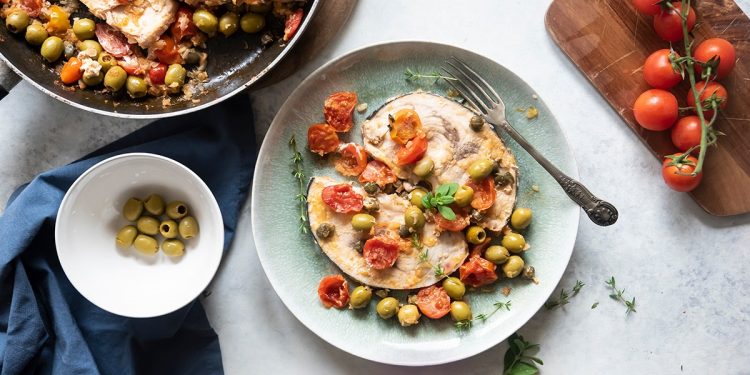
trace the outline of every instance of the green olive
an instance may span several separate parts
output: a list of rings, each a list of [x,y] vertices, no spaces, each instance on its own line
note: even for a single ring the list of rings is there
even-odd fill
[[[405,327],[415,325],[417,324],[421,315],[416,305],[408,304],[401,307],[398,312],[398,319],[400,324]]]
[[[116,236],[116,246],[122,249],[128,249],[132,244],[138,233],[136,227],[131,225],[127,225],[119,230]]]
[[[45,27],[40,23],[35,23],[30,24],[26,29],[25,38],[27,42],[31,44],[36,46],[40,45],[47,39],[48,35]]]
[[[363,214],[359,213],[361,214],[356,214],[352,217],[351,221],[352,227],[356,230],[364,231],[368,231],[375,225],[376,221],[374,217],[368,214]]]
[[[514,278],[518,276],[522,271],[524,267],[524,262],[521,257],[516,255],[511,255],[508,259],[506,263],[502,265],[502,270],[504,274],[507,278]]]
[[[93,40],[84,40],[76,44],[78,49],[78,50],[82,52],[86,52],[89,56],[93,57],[97,57],[103,50],[102,46],[97,41]]]
[[[136,221],[141,215],[143,211],[143,202],[136,198],[129,198],[123,206],[122,213],[124,218],[129,221]]]
[[[212,35],[216,32],[218,25],[218,21],[215,15],[205,9],[197,9],[193,14],[192,18],[195,25],[202,31],[207,34]]]
[[[350,306],[355,309],[359,309],[368,306],[371,300],[372,296],[372,291],[369,287],[365,286],[357,286],[352,292],[350,296]]]
[[[115,65],[110,68],[106,73],[104,79],[104,84],[106,88],[113,92],[116,92],[122,89],[126,82],[127,78],[127,74],[123,68]]]
[[[501,246],[495,245],[488,247],[484,254],[484,258],[491,262],[495,264],[502,264],[506,262],[510,256],[509,252],[506,248]]]
[[[171,257],[183,256],[185,247],[183,242],[177,239],[168,239],[163,241],[161,247],[165,254]]]
[[[155,255],[158,251],[158,243],[155,238],[144,234],[138,234],[135,238],[133,245],[138,252],[148,255]]]
[[[367,211],[372,213],[375,212],[379,211],[380,206],[379,202],[376,198],[372,197],[365,197],[363,201],[363,208]]]
[[[376,306],[376,311],[379,316],[384,319],[388,319],[394,316],[398,312],[399,308],[399,304],[397,299],[393,297],[386,297],[379,301]]]
[[[517,254],[523,252],[526,245],[524,237],[520,234],[511,232],[511,233],[506,234],[503,238],[501,242],[502,246],[512,253]]]
[[[187,215],[188,211],[188,207],[184,202],[180,201],[173,201],[167,204],[165,212],[168,217],[175,220],[178,220],[182,218]]]
[[[450,297],[455,300],[461,300],[465,294],[466,290],[464,283],[459,279],[455,277],[448,277],[443,281],[442,285],[444,289],[449,296]]]
[[[410,192],[410,200],[411,204],[419,208],[424,208],[422,201],[423,197],[427,195],[428,193],[426,189],[419,187],[421,188],[416,188]]]
[[[485,241],[487,237],[485,230],[481,227],[477,226],[471,226],[467,231],[465,236],[467,241],[472,244],[479,244]]]
[[[149,235],[155,235],[159,233],[159,222],[156,218],[148,216],[142,216],[137,220],[136,225],[137,229],[142,233]]]
[[[453,301],[450,306],[450,313],[453,320],[457,322],[464,321],[470,321],[472,318],[472,312],[470,306],[466,302],[460,301]]]
[[[169,219],[161,222],[159,226],[159,231],[162,236],[168,239],[176,238],[178,234],[178,224],[173,220]]]
[[[23,10],[19,9],[14,9],[11,13],[7,15],[6,22],[6,28],[12,33],[20,33],[25,31],[30,22],[30,18],[28,14]]]
[[[130,75],[127,78],[125,86],[128,93],[132,98],[138,98],[142,97],[146,95],[148,91],[148,86],[145,80],[139,77]]]
[[[272,9],[273,5],[270,1],[265,3],[262,2],[258,4],[253,4],[249,5],[249,9],[251,12],[258,13],[267,13]]]
[[[527,208],[516,208],[513,212],[511,216],[511,224],[514,228],[519,230],[527,228],[531,223],[532,217],[532,213],[531,209]]]
[[[108,53],[104,52],[103,52],[98,55],[97,59],[98,63],[102,66],[101,71],[105,72],[106,73],[112,67],[117,65],[117,61],[116,60],[113,56]]]
[[[316,234],[318,238],[322,239],[326,239],[333,235],[335,231],[335,226],[329,223],[322,223],[316,230]]]
[[[458,189],[454,195],[454,202],[460,207],[466,207],[470,205],[473,199],[474,194],[474,190],[469,186],[462,185]]]
[[[262,30],[265,26],[265,17],[259,14],[250,12],[243,15],[240,21],[240,26],[242,30],[246,33],[256,33]]]
[[[420,229],[424,227],[425,223],[425,217],[422,211],[418,207],[414,206],[409,206],[406,210],[404,214],[404,222],[407,227],[415,229]]]
[[[187,73],[186,69],[180,64],[171,64],[168,68],[165,77],[165,83],[168,87],[172,93],[176,93],[180,91],[185,82]]]
[[[413,169],[413,173],[419,177],[424,178],[428,176],[432,171],[434,167],[434,161],[430,158],[425,156],[416,163]]]
[[[239,17],[236,13],[232,12],[228,12],[220,17],[219,22],[218,31],[226,37],[233,35],[238,29]]]
[[[491,173],[494,167],[494,163],[490,160],[486,158],[481,158],[481,159],[474,161],[468,168],[467,172],[472,179],[476,181],[481,181]]]
[[[363,185],[364,191],[370,195],[374,195],[377,194],[379,190],[379,186],[374,182],[368,182]]]
[[[147,212],[153,215],[158,216],[163,215],[165,208],[164,199],[160,195],[156,194],[150,194],[144,202],[144,207]]]
[[[43,57],[49,62],[54,62],[58,60],[62,54],[64,49],[64,45],[63,40],[56,36],[52,36],[45,39],[41,46],[40,52]]]
[[[185,239],[189,239],[197,236],[199,231],[199,227],[197,221],[191,216],[187,216],[180,221],[178,225],[178,230],[181,237]]]
[[[483,118],[479,115],[475,115],[471,117],[470,122],[470,128],[473,130],[477,132],[481,131],[483,127],[485,122]]]
[[[73,32],[79,40],[93,39],[95,35],[95,22],[88,18],[79,18],[74,21],[73,26]]]
[[[89,74],[84,73],[81,79],[86,86],[90,87],[94,87],[102,83],[102,82],[104,78],[105,74],[104,72],[100,70],[98,74],[95,75]]]

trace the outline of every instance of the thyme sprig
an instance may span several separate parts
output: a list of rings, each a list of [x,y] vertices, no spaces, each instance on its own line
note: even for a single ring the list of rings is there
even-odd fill
[[[494,308],[490,313],[484,314],[480,314],[475,317],[471,320],[459,321],[455,323],[455,327],[458,332],[461,333],[469,329],[473,326],[473,321],[479,320],[484,323],[488,319],[498,311],[502,309],[507,309],[505,310],[510,311],[511,305],[511,301],[498,301],[493,304]]]
[[[580,291],[585,285],[582,281],[576,280],[575,284],[572,288],[569,295],[565,288],[561,289],[559,297],[556,299],[551,299],[546,302],[544,306],[547,310],[551,310],[557,307],[561,307],[569,303],[569,299],[577,295]]]
[[[604,282],[611,288],[613,293],[609,295],[613,300],[622,302],[626,307],[626,314],[633,312],[637,312],[635,308],[636,306],[636,301],[634,296],[629,302],[624,296],[625,289],[619,289],[617,288],[614,276],[613,276],[608,280]]]
[[[433,265],[429,260],[429,249],[425,248],[424,244],[420,240],[419,234],[413,233],[411,239],[412,246],[419,252],[419,256],[420,263],[425,263],[432,269],[434,273],[436,278],[440,278],[446,275],[442,266],[438,264],[439,265]]]
[[[299,231],[305,235],[307,232],[307,227],[306,202],[307,198],[305,192],[305,172],[304,174],[302,155],[298,150],[295,136],[293,134],[289,141],[289,145],[293,152],[292,159],[293,169],[292,174],[296,179],[298,183],[298,193],[295,197],[295,199],[298,203],[299,209]]]
[[[404,72],[406,80],[413,82],[423,79],[432,80],[431,84],[434,84],[441,79],[449,80],[452,81],[456,81],[457,79],[453,77],[448,76],[438,73],[440,72],[421,73],[410,68],[406,68]]]
[[[539,349],[540,345],[531,343],[527,341],[520,335],[514,332],[508,339],[509,348],[504,355],[504,368],[503,375],[534,375],[539,373],[537,365],[543,365],[543,361],[537,357],[529,354],[530,351]]]

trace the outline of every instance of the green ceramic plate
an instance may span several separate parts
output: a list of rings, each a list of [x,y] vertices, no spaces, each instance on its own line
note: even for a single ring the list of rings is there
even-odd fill
[[[331,61],[305,79],[283,105],[270,127],[260,151],[252,194],[252,212],[253,232],[260,261],[274,289],[293,314],[312,331],[336,347],[358,356],[380,362],[404,365],[427,365],[449,362],[472,356],[501,342],[528,321],[548,298],[559,281],[571,256],[579,220],[579,209],[544,170],[515,143],[502,136],[518,158],[520,176],[517,205],[533,209],[535,219],[525,236],[532,247],[525,255],[526,261],[535,267],[540,283],[536,285],[525,280],[504,280],[496,284],[493,291],[473,292],[467,297],[475,314],[490,312],[495,301],[512,301],[511,310],[498,312],[485,322],[475,322],[474,327],[459,335],[448,317],[437,321],[422,318],[419,325],[404,328],[394,319],[382,320],[375,313],[375,299],[366,310],[340,310],[323,308],[317,296],[318,281],[325,275],[341,272],[314,243],[311,235],[299,233],[299,208],[296,201],[297,183],[292,173],[290,137],[295,136],[304,157],[304,168],[307,176],[327,175],[342,179],[332,167],[330,160],[318,157],[306,150],[306,131],[309,125],[323,122],[322,105],[328,94],[337,91],[355,91],[368,108],[365,113],[355,113],[355,129],[341,140],[362,143],[358,126],[391,97],[417,90],[429,91],[445,95],[448,87],[442,82],[424,81],[416,82],[406,81],[404,73],[406,69],[423,72],[436,72],[447,57],[456,56],[464,60],[493,84],[506,103],[508,120],[539,150],[571,177],[577,178],[576,163],[563,134],[550,112],[541,99],[534,99],[534,91],[516,75],[489,59],[458,47],[426,42],[396,42],[365,47]],[[539,117],[530,121],[517,109],[531,106],[539,108]],[[499,292],[505,285],[513,289],[507,298]]]

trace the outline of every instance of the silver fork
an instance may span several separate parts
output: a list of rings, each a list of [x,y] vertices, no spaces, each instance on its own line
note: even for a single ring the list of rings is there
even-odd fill
[[[505,112],[505,106],[501,98],[488,82],[461,60],[453,57],[445,63],[451,68],[441,67],[452,79],[445,80],[480,112],[488,123],[495,125],[495,132],[500,126],[515,141],[520,145],[556,180],[569,197],[581,207],[595,224],[602,226],[608,226],[614,224],[618,217],[617,209],[611,204],[596,197],[582,184],[566,175],[542,155],[511,126],[506,119]]]

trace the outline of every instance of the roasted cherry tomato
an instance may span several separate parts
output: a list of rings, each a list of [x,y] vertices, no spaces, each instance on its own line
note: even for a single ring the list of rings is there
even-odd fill
[[[192,11],[188,8],[183,6],[178,9],[175,19],[175,22],[171,25],[170,30],[172,36],[177,43],[181,42],[184,38],[193,36],[198,33],[198,29],[192,20]]]
[[[701,135],[701,126],[698,116],[686,116],[677,121],[677,122],[671,131],[671,138],[675,147],[681,151],[686,151],[692,147],[700,145]]]
[[[382,270],[392,267],[399,256],[400,248],[399,244],[391,238],[384,236],[375,236],[375,237],[368,239],[363,246],[363,255],[366,261],[373,269]]]
[[[347,183],[342,183],[325,187],[322,191],[322,200],[332,209],[336,212],[341,213],[360,212],[363,207],[363,197],[354,191],[351,185]]]
[[[659,14],[662,9],[660,5],[658,5],[659,0],[631,0],[636,9],[641,13],[646,15],[655,16]]]
[[[422,123],[416,111],[409,109],[401,109],[392,116],[393,121],[390,125],[391,129],[390,134],[391,139],[398,144],[403,145],[414,138],[419,134],[422,133]]]
[[[388,184],[396,182],[397,178],[386,164],[376,160],[371,160],[366,166],[365,170],[361,174],[359,178],[359,183],[373,182],[377,183],[381,188]]]
[[[661,49],[651,54],[645,61],[643,69],[643,74],[644,78],[649,85],[658,89],[668,89],[675,86],[682,81],[682,77],[680,73],[675,71],[672,66],[669,56],[673,52],[675,58],[681,57],[677,53],[668,49]]]
[[[318,294],[321,301],[326,308],[335,307],[340,309],[346,307],[349,301],[349,295],[348,284],[342,275],[329,275],[320,280],[318,290]]]
[[[168,65],[160,63],[156,66],[151,68],[148,73],[150,80],[152,84],[164,84],[164,82]]]
[[[682,6],[680,1],[670,3],[675,9],[662,10],[660,13],[654,16],[653,25],[655,31],[659,37],[666,41],[672,42],[676,42],[683,39],[682,21],[681,10]],[[696,22],[696,15],[694,9],[690,7],[687,18],[688,33],[692,30]]]
[[[402,147],[396,151],[397,164],[401,166],[412,164],[420,160],[424,155],[427,149],[428,142],[427,141],[427,137],[423,133],[419,133],[416,137],[409,141]]]
[[[174,39],[170,36],[166,35],[162,35],[157,43],[159,47],[153,50],[154,54],[158,60],[162,63],[169,65],[174,64],[181,64],[183,61],[182,57],[180,54],[177,46]]]
[[[728,93],[725,87],[717,82],[713,81],[710,82],[706,85],[704,81],[696,83],[696,89],[700,94],[699,98],[704,107],[704,118],[709,122],[713,115],[713,110],[707,109],[711,107],[710,99],[714,96],[719,102],[719,108],[724,109],[728,103]],[[696,105],[694,96],[692,90],[688,90],[686,99],[689,107],[695,107]]]
[[[341,148],[339,152],[339,156],[335,163],[335,169],[344,176],[358,176],[364,171],[367,165],[367,154],[363,147],[354,143],[349,143]]]
[[[58,35],[60,36],[66,33],[70,26],[69,14],[58,5],[51,5],[48,10],[50,11],[48,15],[49,19],[46,25],[46,28],[49,34],[54,35]]]
[[[698,159],[689,154],[683,161],[679,162],[676,160],[681,154],[675,154],[665,157],[663,164],[662,176],[666,184],[672,189],[681,192],[686,192],[691,191],[699,185],[702,179],[702,172],[694,176],[690,174],[694,172],[697,165]]]
[[[472,207],[478,210],[485,210],[490,208],[494,204],[496,196],[496,191],[493,178],[491,177],[487,177],[480,183],[475,183],[473,179],[469,179],[466,183],[466,186],[470,187],[474,192],[471,204]]]
[[[353,112],[357,102],[357,96],[355,92],[337,92],[328,96],[324,103],[324,108],[323,110],[326,123],[334,128],[338,132],[346,132],[350,130],[353,125]]]
[[[673,94],[667,91],[659,89],[652,89],[646,91],[639,96],[636,101],[633,110],[636,121],[643,127],[649,130],[658,131],[665,130],[672,126],[678,117],[678,104],[677,100]]]
[[[479,287],[485,285],[490,284],[496,280],[497,276],[495,272],[496,266],[495,264],[479,256],[473,256],[466,262],[459,267],[459,277],[461,281],[470,286],[475,287]]]
[[[29,17],[35,18],[39,16],[41,11],[42,5],[42,0],[22,0],[15,2],[22,9],[28,13]],[[8,1],[0,1],[0,3],[8,4]]]
[[[713,58],[719,59],[718,64],[713,72],[718,80],[725,77],[731,72],[735,65],[736,59],[736,52],[734,46],[723,38],[711,38],[700,43],[693,53],[694,58],[698,61],[705,63],[709,61]],[[696,69],[699,73],[703,70],[701,64],[696,64]]]
[[[439,319],[446,315],[450,310],[450,298],[445,290],[439,286],[434,285],[421,289],[416,296],[416,304],[422,314],[432,319]]]
[[[435,222],[438,227],[444,230],[451,231],[461,231],[469,225],[470,221],[469,216],[462,210],[452,207],[454,212],[456,215],[456,220],[450,220],[446,219],[439,213],[435,211],[434,218]]]
[[[132,52],[130,45],[129,45],[126,37],[119,31],[111,26],[104,23],[96,23],[95,33],[98,41],[104,50],[113,56],[120,58],[131,54]]]
[[[128,74],[133,75],[140,75],[144,74],[143,69],[138,60],[135,56],[128,55],[122,58],[124,59],[118,61],[118,65],[122,67]]]
[[[82,73],[81,69],[82,63],[77,57],[71,57],[64,65],[60,73],[60,77],[61,81],[65,84],[72,84],[77,82],[82,77]]]
[[[303,10],[298,8],[295,12],[287,16],[285,23],[283,41],[289,41],[296,33],[302,21],[303,17]]]
[[[339,145],[339,139],[335,129],[327,124],[318,124],[310,126],[308,130],[308,146],[311,152],[317,153],[322,156],[328,153],[336,151]]]

